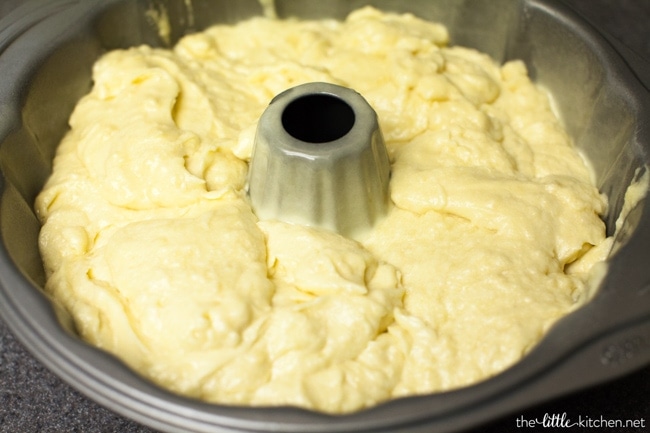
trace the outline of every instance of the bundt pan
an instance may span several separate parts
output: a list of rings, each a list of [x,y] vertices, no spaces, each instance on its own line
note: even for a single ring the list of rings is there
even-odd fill
[[[84,343],[75,334],[70,320],[43,293],[44,275],[37,246],[39,226],[31,205],[50,172],[56,146],[66,131],[68,118],[76,101],[91,88],[91,64],[106,50],[143,44],[168,47],[184,35],[215,23],[233,23],[264,11],[257,0],[30,0],[24,3],[0,21],[0,158],[2,198],[0,204],[0,313],[12,331],[45,366],[98,403],[148,426],[167,432],[264,431],[306,432],[451,431],[472,427],[574,390],[618,377],[650,363],[650,200],[643,200],[634,207],[618,230],[614,249],[608,260],[608,271],[590,303],[558,322],[536,348],[519,363],[489,380],[456,391],[398,399],[350,415],[332,416],[289,407],[257,408],[213,405],[174,395],[146,382],[113,357]],[[342,18],[352,9],[368,4],[390,11],[407,12],[448,25],[452,42],[476,48],[499,60],[524,59],[533,78],[551,91],[567,129],[592,163],[599,188],[608,195],[611,205],[605,221],[612,235],[628,185],[650,164],[650,67],[631,54],[617,49],[560,1],[542,0],[401,0],[369,1],[277,0],[278,15],[308,18],[331,17]],[[169,32],[162,32],[151,17],[157,14],[169,17]]]

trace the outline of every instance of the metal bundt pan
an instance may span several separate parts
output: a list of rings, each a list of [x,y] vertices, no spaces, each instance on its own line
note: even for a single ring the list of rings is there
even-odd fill
[[[330,416],[294,408],[248,408],[206,404],[166,392],[140,378],[113,357],[88,345],[75,336],[69,320],[43,294],[44,275],[36,243],[39,226],[31,205],[49,174],[56,145],[67,130],[67,120],[76,101],[91,88],[91,64],[106,50],[145,43],[158,46],[173,44],[180,36],[218,22],[231,23],[263,12],[257,0],[50,0],[24,2],[0,23],[0,166],[2,173],[0,211],[0,313],[14,334],[49,369],[98,403],[148,426],[168,432],[263,431],[309,432],[450,431],[471,427],[580,388],[613,379],[650,363],[650,200],[643,200],[633,209],[618,232],[607,275],[590,303],[558,322],[538,346],[518,364],[489,380],[455,391],[395,400],[350,415]],[[413,13],[449,26],[452,43],[478,48],[500,61],[523,58],[535,80],[551,90],[568,131],[593,164],[599,188],[608,195],[611,206],[605,219],[611,235],[629,183],[650,163],[650,67],[627,53],[622,57],[611,44],[561,2],[549,0],[382,0],[369,1],[277,0],[279,16],[343,18],[350,10],[369,3],[385,10]],[[171,20],[171,38],[166,42],[148,17],[151,10],[166,11]]]

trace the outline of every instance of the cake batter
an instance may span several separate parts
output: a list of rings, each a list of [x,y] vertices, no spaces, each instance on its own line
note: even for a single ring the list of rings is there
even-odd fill
[[[79,102],[70,120],[71,129],[59,147],[52,174],[35,204],[41,223],[40,246],[48,278],[46,289],[72,316],[80,337],[114,354],[145,377],[170,390],[211,402],[247,405],[294,405],[335,414],[355,411],[395,397],[443,391],[470,385],[499,373],[523,358],[557,320],[587,302],[589,270],[606,256],[610,246],[601,217],[608,203],[593,185],[589,169],[554,114],[547,94],[531,82],[521,61],[500,65],[476,50],[449,46],[446,28],[408,14],[385,13],[369,7],[354,11],[345,21],[255,18],[233,25],[219,25],[184,38],[171,50],[143,46],[106,53],[94,66],[92,91]],[[335,83],[358,91],[376,109],[392,163],[391,208],[386,218],[361,240],[351,240],[326,230],[257,219],[248,202],[244,187],[258,118],[274,96],[295,85],[316,81]]]

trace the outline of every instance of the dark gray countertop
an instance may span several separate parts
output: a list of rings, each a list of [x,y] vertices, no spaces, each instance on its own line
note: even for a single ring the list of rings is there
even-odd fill
[[[43,432],[131,432],[144,433],[152,430],[119,416],[89,400],[58,379],[29,354],[15,338],[5,324],[0,319],[0,432],[22,433]],[[498,432],[517,431],[517,419],[542,419],[545,414],[565,414],[572,419],[589,417],[593,420],[642,420],[645,427],[622,429],[610,428],[586,429],[574,427],[568,431],[650,432],[650,365],[636,372],[612,382],[593,387],[527,410],[501,418],[477,430],[484,432]],[[606,31],[650,62],[650,0],[566,0],[599,28]],[[20,0],[0,0],[0,19],[22,1]],[[549,428],[521,428],[525,431],[554,431]]]

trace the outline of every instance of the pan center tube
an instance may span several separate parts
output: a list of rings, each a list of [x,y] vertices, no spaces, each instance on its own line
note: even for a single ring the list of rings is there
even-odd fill
[[[342,138],[351,130],[355,123],[355,113],[348,103],[338,97],[323,93],[316,93],[302,96],[289,103],[282,114],[282,127],[295,139],[309,143],[329,143]]]
[[[388,211],[390,164],[376,113],[360,94],[348,88],[327,83],[308,83],[290,89],[276,96],[271,102],[259,120],[248,176],[247,189],[253,209],[259,218],[265,220],[275,219],[291,223],[324,228],[348,237],[357,238],[368,232]]]

